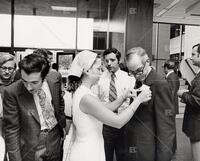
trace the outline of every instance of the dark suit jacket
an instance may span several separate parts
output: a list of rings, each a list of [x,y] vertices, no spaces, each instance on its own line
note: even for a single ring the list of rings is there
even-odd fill
[[[178,98],[177,92],[180,86],[180,83],[179,78],[175,72],[173,72],[169,74],[166,78],[166,79],[168,82],[170,86],[172,92],[173,100],[175,108],[176,115],[177,114],[179,113],[179,109]]]
[[[40,124],[39,117],[34,100],[33,95],[29,93],[23,84],[24,83],[20,79],[5,89],[4,93],[4,97],[3,104],[4,109],[3,113],[4,117],[4,127],[6,146],[9,156],[10,161],[35,161],[34,156],[35,158],[35,149],[37,146],[41,127]],[[52,97],[52,102],[55,112],[55,116],[58,122],[58,130],[57,135],[49,136],[51,141],[50,145],[55,144],[54,140],[63,136],[63,129],[66,125],[64,111],[64,101],[61,95],[61,82],[60,78],[56,77],[52,78],[47,77],[47,82],[49,86]]]
[[[132,118],[125,127],[124,139],[125,143],[125,152],[126,152],[124,161],[171,161],[171,159],[175,149],[174,145],[175,141],[175,118],[174,109],[172,101],[172,97],[170,89],[167,81],[160,76],[152,69],[148,76],[144,82],[144,84],[148,85],[152,91],[152,98],[149,102],[141,104]]]
[[[186,103],[186,105],[183,122],[183,132],[191,139],[200,141],[200,73],[198,73],[198,74],[193,80],[191,83],[191,88],[190,86],[189,92],[183,93],[181,100]]]

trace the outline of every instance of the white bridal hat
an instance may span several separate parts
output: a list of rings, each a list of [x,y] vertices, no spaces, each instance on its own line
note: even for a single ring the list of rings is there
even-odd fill
[[[69,70],[69,76],[74,76],[81,77],[81,76],[84,70],[85,71],[86,71],[91,67],[95,60],[97,56],[97,53],[92,52],[87,50],[85,50],[81,52],[76,55],[73,61]]]

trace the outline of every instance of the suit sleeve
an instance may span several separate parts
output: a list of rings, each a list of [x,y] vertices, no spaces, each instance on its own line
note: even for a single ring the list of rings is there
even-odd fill
[[[172,93],[173,97],[175,95],[176,89],[177,88],[176,85],[176,81],[170,77],[169,76],[168,82],[170,86]]]
[[[154,103],[156,131],[156,161],[171,161],[173,154],[175,150],[175,136],[176,138],[175,129],[175,113],[173,105],[172,97],[168,83],[165,81],[160,81],[155,88],[155,93]]]
[[[64,128],[66,125],[66,117],[64,111],[65,106],[64,99],[62,95],[62,79],[61,81],[62,78],[60,73],[58,80],[59,78],[59,104],[60,102],[59,108],[59,112],[58,110],[59,114],[59,123],[62,128]]]
[[[199,84],[195,84],[195,85],[192,90],[193,91],[183,93],[182,97],[181,98],[182,101],[188,105],[188,107],[193,108],[200,111],[200,84],[198,83]]]
[[[20,161],[22,160],[20,148],[20,119],[17,101],[13,94],[6,90],[4,91],[3,108],[3,125],[5,136],[6,149],[8,153],[9,159],[9,161]]]
[[[172,76],[167,78],[167,79],[172,91],[172,95],[175,96],[177,95],[177,92],[180,86],[179,78],[175,75]]]

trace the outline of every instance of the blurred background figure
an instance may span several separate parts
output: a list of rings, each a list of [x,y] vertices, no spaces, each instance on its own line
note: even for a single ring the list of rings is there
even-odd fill
[[[0,97],[1,95],[0,100],[0,116],[2,119],[2,110],[3,110],[2,106],[3,92],[5,87],[9,85],[13,82],[13,79],[15,72],[16,67],[15,58],[14,56],[8,53],[2,53],[0,56]],[[2,128],[2,123],[0,119],[0,128]]]
[[[2,93],[3,88],[8,85],[9,85],[13,82],[13,78],[15,73],[16,66],[15,57],[12,55],[8,53],[4,53],[0,55],[0,93]]]
[[[186,105],[183,122],[183,132],[188,136],[190,140],[193,158],[194,161],[200,161],[200,71],[200,44],[197,44],[192,47],[192,54],[191,58],[193,65],[199,68],[198,72],[195,77],[191,82],[191,86],[190,86],[189,90],[185,89],[182,89],[178,91],[178,95],[181,99],[181,102],[185,103]]]
[[[33,51],[34,54],[37,54],[46,58],[50,64],[50,66],[51,66],[53,58],[53,53],[50,51],[46,49],[42,49],[40,48]]]
[[[55,70],[52,70],[52,63],[53,53],[50,51],[46,49],[39,49],[41,48],[34,50],[33,53],[34,54],[44,57],[49,62],[50,68],[48,75],[50,77],[54,77],[52,78],[58,77],[60,80],[61,78],[62,77],[60,73]],[[19,70],[17,70],[15,75],[14,77],[14,81],[16,81],[20,79],[21,79],[21,74]]]
[[[179,110],[178,97],[177,92],[180,86],[180,83],[178,75],[175,72],[175,62],[172,60],[167,60],[164,64],[163,66],[164,72],[166,76],[165,77],[170,86],[172,92],[173,100],[174,105],[176,114],[179,114]]]

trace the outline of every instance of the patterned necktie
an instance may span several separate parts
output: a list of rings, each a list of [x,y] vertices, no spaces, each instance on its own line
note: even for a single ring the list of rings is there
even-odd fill
[[[51,104],[46,97],[46,94],[43,89],[39,89],[37,94],[39,98],[39,103],[41,107],[42,113],[45,123],[49,130],[50,129],[51,129],[55,127],[57,123],[57,121],[54,114],[54,110]]]
[[[109,101],[112,102],[115,100],[116,100],[117,96],[117,93],[115,85],[115,81],[114,77],[115,79],[115,75],[113,72],[111,75],[110,85],[109,96]]]

